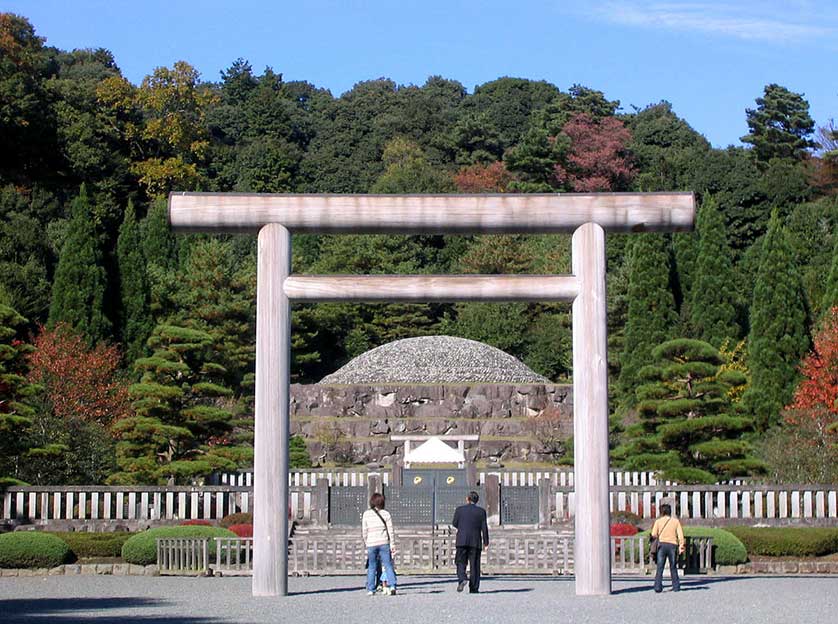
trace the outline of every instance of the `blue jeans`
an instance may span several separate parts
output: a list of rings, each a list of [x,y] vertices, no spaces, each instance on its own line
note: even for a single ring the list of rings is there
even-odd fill
[[[380,562],[383,570],[384,578],[392,589],[396,589],[396,577],[393,565],[389,544],[374,546],[367,548],[368,563],[367,574],[367,591],[375,591],[376,585],[376,569]]]
[[[654,590],[659,593],[663,588],[662,584],[663,570],[667,560],[669,561],[672,586],[673,591],[677,591],[681,588],[676,563],[678,545],[659,541],[657,555],[657,567],[654,585]]]

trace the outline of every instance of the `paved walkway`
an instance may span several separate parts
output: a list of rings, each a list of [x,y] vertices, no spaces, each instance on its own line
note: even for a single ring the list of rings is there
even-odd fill
[[[146,624],[223,624],[230,623],[347,624],[376,622],[402,624],[470,623],[491,624],[542,623],[617,624],[662,621],[735,624],[760,623],[835,622],[838,611],[838,577],[694,577],[684,580],[681,593],[653,594],[650,579],[615,579],[613,596],[576,598],[572,579],[547,577],[501,577],[484,579],[480,595],[458,594],[449,577],[405,577],[400,580],[400,595],[367,597],[360,588],[361,577],[325,577],[291,578],[291,597],[252,599],[249,578],[204,578],[77,576],[36,578],[0,578],[0,621],[4,624],[128,624],[136,621]]]

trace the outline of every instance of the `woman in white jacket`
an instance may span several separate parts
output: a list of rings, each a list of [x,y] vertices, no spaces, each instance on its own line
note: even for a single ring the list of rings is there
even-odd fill
[[[387,585],[384,592],[388,596],[396,593],[396,577],[392,558],[395,552],[395,535],[390,514],[384,509],[385,503],[385,497],[379,493],[374,493],[370,499],[370,509],[364,512],[362,519],[362,529],[364,543],[367,549],[368,562],[367,569],[367,582],[366,586],[368,595],[374,595],[376,587],[376,569],[381,565]]]

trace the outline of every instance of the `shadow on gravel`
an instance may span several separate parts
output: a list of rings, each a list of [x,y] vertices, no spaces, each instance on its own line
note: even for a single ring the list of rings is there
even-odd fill
[[[706,577],[708,578],[697,579],[681,580],[681,591],[687,591],[708,590],[709,586],[714,584],[734,581],[738,579],[731,577]],[[650,578],[641,585],[618,589],[611,592],[614,595],[648,592],[653,593],[653,579]],[[664,592],[670,592],[669,580],[667,576],[664,577]]]
[[[307,591],[299,591],[289,592],[289,596],[299,596],[325,594],[361,592],[365,592],[364,585],[362,584],[358,586],[348,587],[340,587]],[[449,584],[456,587],[456,580],[435,578],[431,580],[407,582],[398,584],[398,590],[401,591],[412,588],[416,588],[425,586],[442,585]],[[414,594],[420,592],[410,592]],[[423,592],[427,594],[432,592]]]
[[[224,621],[220,619],[179,615],[143,615],[139,610],[150,607],[170,607],[174,610],[175,606],[166,601],[139,597],[127,598],[55,598],[33,599],[0,599],[0,620],[5,624],[33,624],[37,623],[62,624],[126,624],[126,622],[137,622],[145,624],[219,624]],[[113,609],[130,610],[131,613],[114,614],[106,612]],[[86,612],[82,616],[79,612]]]

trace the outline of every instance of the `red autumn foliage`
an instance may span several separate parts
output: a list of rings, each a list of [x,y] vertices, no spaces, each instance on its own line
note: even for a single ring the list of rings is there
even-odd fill
[[[507,188],[514,176],[507,170],[503,162],[498,161],[488,165],[476,164],[462,168],[454,175],[454,181],[459,191],[463,193],[499,193],[506,192]]]
[[[127,383],[117,377],[120,353],[116,346],[101,344],[91,349],[81,337],[64,324],[60,324],[51,330],[41,327],[33,343],[34,349],[29,358],[30,372],[28,377],[30,382],[41,384],[56,416],[64,420],[78,419],[106,426],[130,414],[131,409]]]
[[[213,526],[213,523],[207,520],[197,519],[187,520],[180,523],[180,526]]]
[[[610,525],[610,536],[631,536],[635,535],[639,532],[637,527],[633,525],[625,523],[616,523]]]
[[[838,307],[833,307],[828,314],[822,327],[815,337],[813,350],[803,360],[800,371],[804,378],[796,390],[793,401],[789,408],[795,410],[826,410],[834,417],[838,416]]]
[[[253,524],[237,524],[229,527],[229,530],[236,534],[238,537],[247,538],[253,537]]]
[[[613,191],[626,188],[636,172],[626,153],[626,149],[631,137],[631,133],[620,120],[610,117],[595,119],[584,113],[580,113],[572,118],[564,125],[562,132],[570,138],[571,144],[566,165],[560,164],[555,165],[555,176],[560,183],[568,183],[574,192],[592,192]]]

